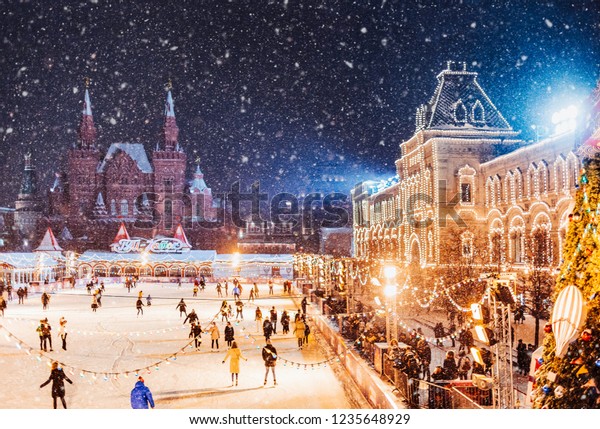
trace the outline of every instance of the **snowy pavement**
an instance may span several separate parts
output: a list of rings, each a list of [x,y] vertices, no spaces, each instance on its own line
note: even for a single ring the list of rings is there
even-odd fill
[[[261,355],[264,339],[254,320],[255,305],[259,305],[265,317],[272,305],[281,313],[286,308],[293,319],[297,306],[290,297],[282,295],[281,286],[276,284],[275,295],[267,296],[268,286],[260,284],[261,296],[253,303],[247,301],[249,285],[244,283],[244,320],[233,321],[236,341],[248,361],[240,361],[239,385],[232,388],[228,362],[221,364],[227,350],[223,333],[225,325],[220,316],[216,320],[221,334],[219,351],[211,351],[210,334],[203,334],[200,351],[185,346],[189,343],[189,323],[184,326],[176,306],[182,297],[186,300],[188,313],[195,308],[204,331],[217,313],[224,298],[218,298],[214,284],[208,284],[205,291],[192,298],[192,285],[142,284],[128,292],[121,284],[107,284],[101,306],[95,314],[91,309],[91,296],[83,289],[64,289],[51,294],[50,309],[42,310],[40,294],[30,295],[23,305],[18,305],[16,298],[9,302],[4,318],[0,318],[0,365],[3,371],[3,388],[0,392],[0,407],[7,409],[43,409],[52,407],[50,385],[40,389],[39,385],[48,379],[50,360],[56,360],[62,363],[73,384],[66,383],[66,398],[69,408],[90,409],[106,409],[129,408],[129,396],[136,380],[136,369],[151,367],[138,372],[153,393],[157,408],[258,409],[323,409],[366,408],[366,403],[329,350],[311,336],[311,343],[302,350],[298,349],[292,323],[290,333],[283,336],[279,321],[272,341],[281,359],[276,366],[278,386],[274,386],[270,374],[267,386],[263,385],[265,370]],[[52,327],[53,352],[41,353],[36,329],[40,320],[47,317]],[[143,290],[144,304],[149,293],[152,297],[152,306],[143,308],[143,316],[136,316],[135,304],[139,290]],[[67,352],[61,349],[58,333],[60,316],[67,319]],[[227,298],[235,311],[234,299],[230,294]]]

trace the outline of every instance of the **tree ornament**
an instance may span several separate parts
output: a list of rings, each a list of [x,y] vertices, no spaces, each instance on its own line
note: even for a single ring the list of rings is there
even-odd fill
[[[549,395],[552,391],[552,389],[549,385],[545,385],[542,389],[542,390],[545,395]]]
[[[595,361],[595,366],[598,368],[600,368],[600,358]]]
[[[557,398],[561,398],[564,396],[565,390],[563,386],[557,386],[554,391],[554,393]]]
[[[580,183],[584,185],[588,184],[589,183],[589,179],[588,179],[586,174],[584,173],[586,172],[584,172],[581,177]]]
[[[556,342],[556,357],[563,357],[568,348],[569,343],[575,336],[585,321],[586,311],[583,296],[580,289],[573,285],[569,285],[562,290],[558,296],[553,307],[552,319],[552,329],[554,333]]]
[[[592,330],[590,329],[586,329],[582,332],[581,337],[582,341],[589,342],[593,339]]]
[[[581,220],[581,214],[580,212],[576,212],[574,213],[573,214],[573,218],[572,216],[573,221],[578,222]]]
[[[547,333],[547,334],[552,332],[552,327],[551,323],[546,323],[544,327],[544,332]]]

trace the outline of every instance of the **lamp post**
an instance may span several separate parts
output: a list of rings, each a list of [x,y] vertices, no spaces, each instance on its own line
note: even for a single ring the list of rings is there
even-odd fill
[[[391,265],[384,265],[383,272],[386,282],[384,288],[384,294],[386,297],[386,339],[388,343],[393,339],[397,339],[398,335],[397,328],[398,325],[396,308],[397,299],[396,301],[397,287],[396,278],[397,270],[395,266]]]

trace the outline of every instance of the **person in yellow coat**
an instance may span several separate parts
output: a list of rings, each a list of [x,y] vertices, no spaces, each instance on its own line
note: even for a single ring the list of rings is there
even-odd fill
[[[306,327],[304,322],[302,318],[300,317],[295,321],[295,326],[294,333],[297,339],[299,348],[302,348],[304,342],[305,334],[305,329]]]
[[[234,379],[236,387],[238,385],[239,365],[240,358],[246,361],[248,360],[242,355],[241,351],[238,347],[236,341],[233,341],[231,348],[227,352],[226,356],[222,362],[223,364],[230,357],[230,369],[232,381],[232,387],[234,384]]]

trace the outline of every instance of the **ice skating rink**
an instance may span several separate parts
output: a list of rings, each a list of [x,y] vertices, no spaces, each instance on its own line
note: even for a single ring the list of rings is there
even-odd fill
[[[144,377],[145,383],[152,391],[157,408],[190,409],[324,409],[367,408],[366,403],[336,361],[335,355],[323,345],[314,329],[308,346],[300,350],[293,332],[293,322],[298,306],[290,296],[284,295],[281,285],[275,285],[274,295],[269,296],[267,284],[260,284],[260,297],[253,303],[247,301],[251,284],[243,283],[244,320],[235,320],[235,306],[230,284],[228,297],[218,298],[214,283],[209,283],[205,290],[192,297],[192,284],[184,283],[180,289],[174,284],[142,283],[128,292],[122,283],[106,284],[101,307],[94,313],[91,309],[92,298],[84,288],[58,290],[52,293],[49,309],[42,310],[40,294],[30,294],[24,305],[18,305],[16,296],[9,302],[4,318],[0,318],[0,364],[3,374],[0,407],[6,409],[52,409],[51,385],[40,389],[40,384],[48,379],[51,360],[59,361],[74,384],[66,384],[66,399],[69,409],[109,409],[130,408],[130,392],[136,381],[136,370],[152,366],[137,372]],[[280,315],[285,308],[291,316],[290,333],[282,336],[279,320],[272,341],[280,358],[276,367],[278,385],[274,386],[270,374],[268,385],[263,385],[265,370],[261,355],[264,338],[254,319],[256,306],[260,306],[264,318],[273,305]],[[237,343],[248,361],[240,361],[239,386],[232,386],[228,362],[221,364],[227,350],[223,332],[226,323],[217,314],[224,298],[234,307],[233,326]],[[210,334],[203,333],[200,351],[188,346],[189,322],[184,326],[176,305],[182,297],[186,301],[188,313],[194,308],[204,329],[214,318],[220,330],[219,351],[211,350]],[[36,328],[45,317],[52,326],[53,351],[41,352]],[[60,317],[67,318],[67,351],[62,350],[58,333]],[[137,316],[135,303],[141,289],[145,306],[148,293],[152,296],[152,305],[143,307],[144,315]]]

